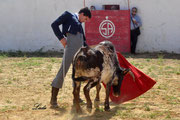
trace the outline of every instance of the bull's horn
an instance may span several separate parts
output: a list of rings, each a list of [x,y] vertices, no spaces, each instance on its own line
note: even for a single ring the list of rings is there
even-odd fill
[[[135,81],[135,77],[132,71],[130,70],[128,73],[132,76],[134,83]]]

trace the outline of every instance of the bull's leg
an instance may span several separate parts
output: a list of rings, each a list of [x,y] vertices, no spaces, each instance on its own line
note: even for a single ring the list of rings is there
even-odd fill
[[[95,101],[100,101],[99,97],[99,93],[101,88],[101,84],[99,82],[96,86],[96,90],[97,90]]]
[[[96,91],[97,91],[95,100],[94,101],[94,106],[96,109],[97,110],[98,110],[100,102],[99,95],[100,90],[101,88],[101,84],[99,82],[96,86]]]
[[[86,98],[87,104],[87,108],[92,108],[92,102],[90,98],[89,93],[91,88],[97,85],[98,82],[94,82],[93,80],[89,80],[89,81],[86,86],[85,86],[83,90],[84,90],[84,93]]]
[[[74,101],[75,104],[77,114],[78,113],[82,112],[79,104],[79,100],[80,86],[80,82],[76,82],[78,81],[74,82],[74,88],[73,92],[75,103]]]
[[[109,82],[106,86],[106,96],[104,106],[104,110],[107,111],[110,109],[109,104],[109,97],[111,86],[111,84]]]

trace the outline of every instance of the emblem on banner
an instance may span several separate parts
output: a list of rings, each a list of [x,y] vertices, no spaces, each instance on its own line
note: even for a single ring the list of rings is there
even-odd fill
[[[115,26],[112,21],[108,20],[108,16],[106,16],[106,20],[103,20],[99,26],[99,31],[102,36],[106,38],[108,38],[112,37],[115,32]]]

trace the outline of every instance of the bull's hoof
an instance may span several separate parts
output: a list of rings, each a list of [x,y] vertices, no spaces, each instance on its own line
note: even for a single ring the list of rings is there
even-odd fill
[[[82,104],[85,102],[80,98],[79,99],[79,103]],[[75,104],[75,99],[73,99],[73,104]]]
[[[81,114],[82,114],[82,110],[77,110],[76,113]]]
[[[50,108],[53,109],[59,108],[59,106],[57,105],[51,105]]]
[[[97,110],[99,108],[100,102],[101,101],[96,101],[95,99],[94,104],[94,106]]]
[[[92,108],[87,108],[87,110],[90,114],[92,112]]]
[[[110,109],[105,109],[107,108],[103,109],[108,112],[110,112]]]
[[[103,109],[106,111],[110,111],[110,107],[108,106],[107,106]]]
[[[82,109],[80,108],[76,108],[76,113],[81,114],[82,113]]]
[[[50,102],[50,108],[53,109],[59,108],[59,107],[57,103],[58,102]]]
[[[99,98],[95,98],[94,102],[95,101],[100,101]]]
[[[87,108],[90,109],[92,109],[92,104],[87,104]]]

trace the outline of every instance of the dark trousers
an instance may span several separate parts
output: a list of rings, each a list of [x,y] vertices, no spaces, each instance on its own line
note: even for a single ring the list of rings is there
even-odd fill
[[[136,31],[131,30],[131,53],[134,54],[135,54],[136,46],[138,38],[138,35],[134,32]]]

